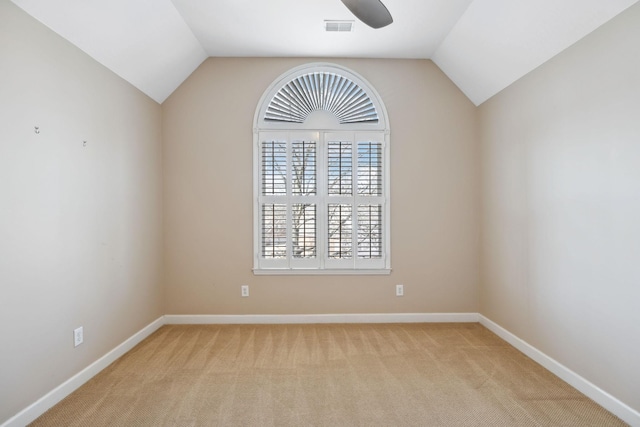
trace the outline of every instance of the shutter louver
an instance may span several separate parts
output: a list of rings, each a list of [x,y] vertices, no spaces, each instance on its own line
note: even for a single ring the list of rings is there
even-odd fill
[[[265,258],[275,259],[280,258],[286,258],[287,254],[287,228],[286,224],[287,204],[264,204],[262,208],[262,256]]]
[[[352,258],[352,205],[348,204],[328,204],[328,257],[331,259],[348,259]]]
[[[374,259],[382,257],[382,205],[358,205],[358,258],[365,259]]]
[[[358,85],[346,77],[327,72],[316,72],[299,76],[285,84],[274,96],[267,107],[264,117],[264,121],[299,123],[303,123],[311,113],[317,110],[324,110],[334,114],[341,124],[364,123],[379,123],[378,113],[369,95]]]
[[[353,186],[352,169],[352,143],[349,141],[332,141],[328,143],[328,152],[327,156],[328,162],[328,195],[351,195]]]
[[[358,142],[358,155],[357,190],[359,195],[374,196],[378,196],[382,195],[382,144],[375,142]]]
[[[262,143],[262,178],[262,195],[286,195],[287,168],[287,151],[286,142],[278,141],[266,141]]]
[[[316,255],[316,204],[294,204],[292,207],[292,219],[293,223],[292,230],[293,258],[314,258]]]
[[[314,195],[316,192],[316,141],[294,141],[292,144],[292,163],[293,183],[292,194],[300,196]]]

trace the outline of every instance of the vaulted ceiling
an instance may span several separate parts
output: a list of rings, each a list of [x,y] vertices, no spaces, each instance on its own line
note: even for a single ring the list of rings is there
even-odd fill
[[[162,102],[208,57],[310,57],[413,58],[432,59],[474,104],[478,105],[571,45],[639,0],[382,0],[395,20],[390,26],[375,30],[358,21],[339,0],[11,0],[18,6],[158,102]],[[349,33],[325,32],[325,20],[354,20],[354,31]]]

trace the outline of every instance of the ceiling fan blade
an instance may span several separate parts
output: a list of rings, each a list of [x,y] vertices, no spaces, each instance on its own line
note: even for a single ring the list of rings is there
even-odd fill
[[[383,3],[379,0],[341,0],[343,3],[356,17],[369,26],[375,29],[384,27],[392,23],[393,19],[390,13]]]

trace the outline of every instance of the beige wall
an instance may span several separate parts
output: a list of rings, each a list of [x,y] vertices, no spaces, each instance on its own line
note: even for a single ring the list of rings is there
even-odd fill
[[[388,276],[253,276],[252,271],[252,124],[257,103],[265,89],[283,72],[314,59],[208,59],[161,107],[7,2],[0,2],[0,338],[0,424],[163,314],[259,314],[480,312],[637,410],[640,406],[638,383],[640,351],[638,339],[640,283],[640,143],[640,62],[635,41],[640,40],[640,9],[638,5],[476,109],[430,60],[322,60],[348,67],[368,80],[377,89],[389,113],[391,129],[392,274]],[[74,350],[71,331],[82,324],[86,342]],[[240,298],[240,284],[251,285],[251,297]],[[394,297],[396,283],[404,283],[406,297]]]
[[[161,107],[7,1],[0,2],[0,424],[56,387],[163,314],[161,278]],[[72,330],[84,326],[85,343],[74,349]],[[34,134],[34,126],[40,126],[40,135]]]
[[[640,36],[640,5],[636,5],[483,105],[480,110],[483,163],[483,282],[481,286],[481,313],[632,407],[640,410],[640,235],[640,58],[638,47]]]
[[[368,80],[379,93],[389,113],[391,130],[391,214],[392,274],[388,276],[254,276],[252,272],[252,128],[255,109],[264,91],[281,74],[312,59],[254,59],[213,58],[206,61],[163,105],[163,123],[165,186],[164,205],[166,304],[168,314],[298,314],[331,313],[478,312],[479,222],[478,183],[479,173],[476,119],[476,109],[430,60],[322,60],[348,67]],[[405,298],[394,297],[394,286],[397,282],[405,285]],[[240,284],[250,284],[250,298],[240,298]]]

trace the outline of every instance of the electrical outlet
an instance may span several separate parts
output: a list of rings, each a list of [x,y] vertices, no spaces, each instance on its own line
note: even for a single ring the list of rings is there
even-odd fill
[[[74,329],[74,347],[76,347],[83,343],[83,328],[81,325],[81,327]]]
[[[242,285],[241,288],[241,296],[244,297],[249,297],[249,286],[247,285]]]
[[[403,284],[397,284],[396,287],[396,296],[399,297],[404,296],[404,291]]]

